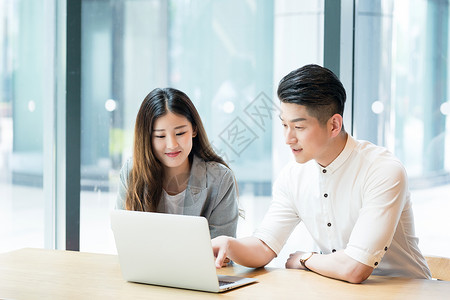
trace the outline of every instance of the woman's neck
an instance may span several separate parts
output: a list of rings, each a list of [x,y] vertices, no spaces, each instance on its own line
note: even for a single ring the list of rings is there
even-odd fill
[[[187,160],[181,165],[177,167],[171,168],[164,168],[164,174],[163,187],[166,192],[170,195],[175,195],[185,190],[188,184],[190,175],[190,164],[189,159],[185,159]]]

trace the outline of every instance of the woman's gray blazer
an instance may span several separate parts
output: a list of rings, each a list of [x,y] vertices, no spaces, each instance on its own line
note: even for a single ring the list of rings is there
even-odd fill
[[[194,155],[188,185],[186,190],[183,214],[186,215],[203,216],[208,220],[211,239],[221,235],[225,235],[235,237],[236,233],[238,218],[238,205],[236,187],[234,177],[230,169],[220,163],[214,162],[206,162],[202,159]],[[125,202],[128,185],[129,174],[132,168],[132,158],[129,158],[122,168],[120,174],[119,190],[116,205],[116,209],[125,209]]]

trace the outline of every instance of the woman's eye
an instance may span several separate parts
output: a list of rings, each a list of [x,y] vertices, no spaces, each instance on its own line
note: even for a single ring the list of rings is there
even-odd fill
[[[183,135],[187,132],[180,132],[182,133],[178,133],[175,135],[179,136]]]
[[[157,135],[154,137],[159,138],[165,138],[165,136],[161,136]]]
[[[296,126],[295,129],[300,129],[298,130],[304,129],[304,127],[300,127]]]

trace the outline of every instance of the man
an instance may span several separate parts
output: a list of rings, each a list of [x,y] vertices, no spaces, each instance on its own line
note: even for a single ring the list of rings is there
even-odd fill
[[[413,215],[408,190],[406,172],[400,161],[385,149],[364,141],[358,141],[345,132],[343,124],[343,114],[346,95],[343,85],[331,71],[317,65],[307,65],[290,73],[281,80],[278,90],[278,96],[281,102],[281,120],[287,145],[292,149],[295,161],[285,167],[274,184],[272,203],[261,225],[251,237],[236,239],[230,237],[220,236],[212,240],[217,265],[219,269],[227,257],[239,264],[250,267],[262,267],[278,255],[296,225],[303,221],[321,253],[299,251],[290,255],[286,263],[286,268],[305,269],[330,277],[354,283],[364,282],[371,274],[420,278],[431,278],[427,264],[418,247],[418,240],[415,236]]]

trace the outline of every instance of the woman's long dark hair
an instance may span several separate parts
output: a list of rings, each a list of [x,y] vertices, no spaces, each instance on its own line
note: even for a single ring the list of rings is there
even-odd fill
[[[193,139],[193,145],[190,157],[194,154],[206,161],[214,161],[222,164],[228,167],[222,158],[215,153],[211,146],[208,139],[200,117],[194,105],[186,94],[176,89],[170,88],[156,88],[146,96],[141,105],[136,118],[134,137],[133,166],[130,176],[126,200],[126,209],[138,211],[156,211],[162,194],[164,177],[162,164],[154,155],[152,147],[152,137],[153,125],[156,119],[170,112],[186,117],[191,124],[194,131],[196,130],[197,134]]]

